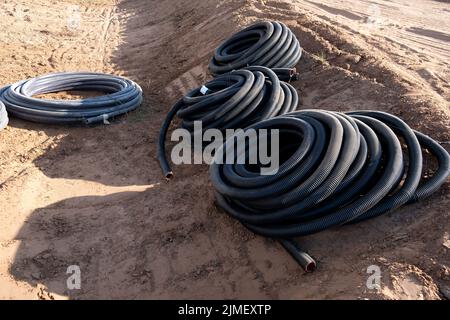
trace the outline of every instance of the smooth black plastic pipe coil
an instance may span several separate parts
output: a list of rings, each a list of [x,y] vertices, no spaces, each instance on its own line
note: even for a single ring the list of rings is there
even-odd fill
[[[375,217],[409,203],[425,198],[437,190],[446,180],[450,173],[450,157],[446,150],[430,137],[413,130],[398,117],[379,111],[362,111],[343,113],[315,110],[305,110],[291,113],[254,124],[250,128],[280,129],[280,159],[284,159],[275,175],[262,175],[244,164],[211,164],[210,175],[216,194],[217,203],[231,216],[237,219],[252,231],[261,235],[280,239],[283,245],[308,272],[315,268],[315,261],[299,248],[292,238],[315,233],[335,226],[358,222]],[[422,149],[426,149],[436,159],[438,167],[433,176],[422,180]],[[403,150],[400,139],[405,143],[407,149]]]
[[[238,32],[219,46],[215,51],[209,65],[209,70],[216,75],[225,73],[248,66],[265,66],[271,68],[293,68],[297,63],[301,57],[302,49],[298,40],[291,30],[287,26],[280,22],[272,22],[267,21],[256,23]]]
[[[0,89],[0,98],[6,106],[9,114],[26,120],[47,123],[83,123],[87,124],[101,122],[113,117],[130,111],[138,107],[142,101],[142,90],[135,82],[122,77],[100,73],[84,72],[63,72],[50,74],[31,79],[21,81]],[[90,90],[104,92],[107,95],[77,100],[54,100],[33,98],[36,95],[70,90]]]
[[[191,91],[178,101],[169,112],[160,131],[158,147],[158,159],[164,175],[167,179],[173,175],[165,153],[165,142],[168,129],[175,115],[182,119],[181,126],[193,133],[194,127],[194,121],[201,121],[203,131],[212,128],[223,130],[230,128],[244,128],[256,122],[296,110],[298,103],[298,95],[295,89],[288,83],[280,81],[276,73],[270,69],[265,67],[255,66],[231,72],[217,77],[202,86]]]
[[[3,103],[0,100],[0,130],[4,129],[7,126],[8,122],[9,121],[7,112],[5,107]]]

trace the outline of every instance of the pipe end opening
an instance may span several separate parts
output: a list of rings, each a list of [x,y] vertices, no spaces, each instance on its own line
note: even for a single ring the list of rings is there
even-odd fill
[[[165,177],[168,181],[169,180],[173,178],[173,172],[169,171],[171,172],[167,172],[165,175]]]
[[[317,266],[315,262],[313,261],[311,262],[309,262],[305,267],[305,272],[309,273],[315,271],[315,270]]]

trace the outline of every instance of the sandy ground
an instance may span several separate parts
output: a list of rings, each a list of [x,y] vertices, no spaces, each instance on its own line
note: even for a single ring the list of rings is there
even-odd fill
[[[361,224],[327,231],[299,240],[319,262],[317,272],[305,275],[277,242],[255,236],[215,207],[206,166],[180,166],[175,168],[175,177],[170,183],[163,180],[155,157],[157,134],[166,112],[179,96],[210,78],[206,66],[214,47],[242,26],[259,19],[275,19],[287,23],[300,39],[305,52],[298,66],[302,78],[295,85],[301,97],[302,106],[338,110],[373,109],[387,111],[400,116],[414,128],[429,134],[448,149],[450,138],[449,80],[450,8],[448,1],[367,0],[279,1],[144,0],[36,1],[0,1],[0,61],[2,66],[0,85],[54,71],[87,70],[107,72],[128,76],[142,85],[146,100],[140,109],[107,125],[85,128],[42,125],[11,119],[9,128],[0,132],[0,298],[58,299],[117,298],[219,298],[442,299],[450,296],[450,263],[449,182],[428,200]],[[68,290],[66,283],[69,265],[79,265],[81,272],[81,290]],[[381,289],[367,289],[367,268],[372,265],[380,266]],[[433,169],[433,163],[426,161],[427,172]]]

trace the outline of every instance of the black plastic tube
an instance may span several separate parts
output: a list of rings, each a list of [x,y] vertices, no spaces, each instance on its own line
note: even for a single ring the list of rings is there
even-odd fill
[[[215,51],[214,55],[209,64],[209,68],[212,73],[216,75],[225,73],[248,66],[265,66],[271,68],[293,68],[297,63],[301,57],[302,49],[298,40],[292,32],[287,26],[280,22],[263,21],[254,24],[236,33],[218,47]]]
[[[216,77],[201,87],[193,90],[187,94],[176,103],[169,112],[160,130],[158,146],[158,159],[165,178],[171,178],[173,174],[166,156],[166,150],[165,143],[168,130],[171,123],[175,116],[182,119],[181,126],[194,134],[194,121],[201,121],[203,131],[212,128],[223,130],[230,128],[244,128],[256,122],[296,110],[299,98],[296,90],[290,84],[280,80],[275,72],[268,68],[259,66],[252,66]],[[280,70],[281,73],[289,74],[290,70]]]
[[[227,164],[213,163],[210,168],[210,177],[215,190],[217,204],[252,231],[261,235],[280,239],[283,245],[305,270],[310,271],[313,267],[310,257],[297,246],[294,238],[314,233],[337,226],[359,222],[393,210],[403,205],[425,198],[437,190],[446,180],[450,173],[450,157],[446,150],[430,137],[413,130],[399,118],[387,113],[376,111],[364,111],[341,113],[319,110],[301,110],[257,123],[249,127],[255,129],[278,129],[280,133],[280,158],[284,159],[275,175],[259,175],[257,170],[244,164]],[[433,175],[422,182],[422,152],[424,148],[437,160],[438,168]],[[402,148],[401,140],[406,147]]]
[[[271,68],[271,70],[275,72],[275,73],[281,81],[290,82],[299,80],[299,74],[296,69],[297,68]]]
[[[138,107],[142,101],[142,90],[135,82],[122,77],[100,73],[84,72],[63,72],[50,74],[31,79],[21,81],[0,89],[0,99],[4,103],[9,114],[23,119],[37,122],[65,124],[70,123],[83,123],[87,124],[101,122],[116,116],[130,111]],[[107,95],[77,100],[53,100],[33,98],[36,95],[70,90],[90,90],[103,92]]]
[[[3,103],[0,100],[0,130],[4,129],[7,126],[8,122],[9,121],[7,112],[5,107]]]
[[[314,259],[308,254],[301,249],[296,241],[282,239],[280,242],[282,245],[291,255],[303,268],[305,272],[313,272],[316,268],[316,263]]]

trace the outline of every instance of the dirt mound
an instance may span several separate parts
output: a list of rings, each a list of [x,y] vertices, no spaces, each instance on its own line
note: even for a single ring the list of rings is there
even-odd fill
[[[435,76],[432,83],[418,74],[420,57],[402,46],[378,40],[378,35],[358,31],[352,24],[330,20],[330,14],[357,21],[350,11],[334,11],[330,3],[320,8],[312,2],[272,1],[147,1],[70,1],[70,6],[43,0],[39,5],[17,0],[0,4],[2,34],[0,56],[9,67],[0,76],[1,85],[50,71],[87,70],[110,72],[127,76],[142,84],[146,100],[140,109],[105,126],[89,128],[48,126],[12,119],[8,128],[0,133],[0,200],[2,204],[0,215],[0,298],[177,298],[417,298],[440,299],[449,287],[449,183],[429,199],[367,222],[324,232],[301,239],[302,245],[317,259],[319,266],[315,273],[305,274],[276,241],[256,236],[216,208],[206,166],[178,166],[174,168],[175,177],[170,183],[163,180],[156,158],[156,141],[160,125],[171,105],[187,90],[200,85],[210,77],[206,68],[213,49],[234,31],[251,22],[262,19],[272,19],[284,22],[295,32],[305,50],[298,67],[302,77],[294,85],[300,94],[302,106],[335,110],[376,109],[399,115],[411,126],[448,145],[450,130],[449,90],[445,71],[437,73],[441,55],[433,51],[426,64]],[[69,290],[66,285],[69,265],[79,265],[81,272],[81,290]],[[377,265],[382,275],[380,289],[369,289],[367,267]],[[433,162],[427,161],[427,171],[433,170]],[[391,20],[403,20],[398,12]]]

